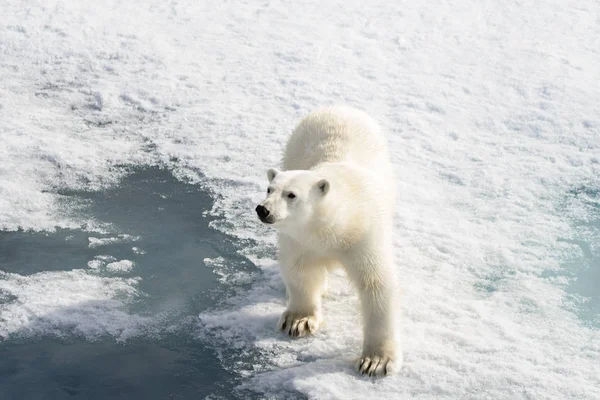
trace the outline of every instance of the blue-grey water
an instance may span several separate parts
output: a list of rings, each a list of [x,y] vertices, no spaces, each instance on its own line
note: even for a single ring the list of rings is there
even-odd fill
[[[565,261],[563,265],[569,277],[573,278],[566,291],[575,298],[576,310],[579,316],[585,324],[596,329],[600,329],[600,189],[582,187],[572,191],[571,195],[586,205],[588,216],[585,221],[574,221],[576,232],[575,238],[567,241],[579,248],[581,255]]]
[[[576,240],[571,242],[580,247],[583,254],[583,259],[577,259],[564,264],[572,271],[574,278],[570,283],[567,289],[568,293],[576,296],[576,310],[579,316],[585,324],[600,330],[600,254],[592,250],[593,248],[590,243],[583,240]],[[595,229],[600,233],[600,219],[593,224]]]
[[[247,397],[251,394],[232,393],[237,378],[222,368],[213,348],[195,335],[197,314],[227,295],[226,288],[221,288],[213,272],[203,264],[202,259],[220,257],[237,268],[252,271],[257,268],[235,252],[235,244],[230,237],[209,227],[210,218],[204,214],[214,204],[211,196],[199,186],[179,182],[165,169],[151,168],[133,171],[117,188],[101,192],[64,192],[68,199],[85,204],[81,212],[102,222],[111,224],[117,231],[141,237],[134,243],[115,243],[96,248],[89,248],[88,237],[113,237],[76,230],[60,230],[55,233],[0,232],[0,270],[26,275],[44,271],[61,271],[86,268],[87,262],[100,254],[109,254],[118,259],[128,259],[136,262],[133,275],[142,277],[138,287],[144,297],[130,306],[129,312],[149,316],[160,314],[178,329],[143,334],[121,343],[109,336],[92,341],[67,331],[62,337],[44,334],[40,337],[16,333],[0,343],[0,399],[182,399]],[[145,250],[144,254],[133,254],[132,245]],[[57,310],[65,314],[71,310]]]

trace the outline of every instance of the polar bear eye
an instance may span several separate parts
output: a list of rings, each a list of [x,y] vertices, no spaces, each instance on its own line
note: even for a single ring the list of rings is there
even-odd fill
[[[296,197],[296,195],[294,193],[290,193],[286,196],[291,199],[297,198]]]

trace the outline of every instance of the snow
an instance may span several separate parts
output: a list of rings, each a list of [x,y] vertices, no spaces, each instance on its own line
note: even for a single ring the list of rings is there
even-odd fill
[[[134,236],[127,234],[121,234],[116,237],[108,237],[104,238],[90,237],[88,239],[90,248],[95,248],[108,245],[117,243],[121,243],[140,240],[139,236]]]
[[[119,261],[111,262],[106,265],[106,269],[109,271],[114,272],[131,272],[131,271],[134,267],[134,263],[130,260],[121,260]]]
[[[146,253],[146,251],[138,247],[132,247],[132,250],[134,254],[138,254],[142,255]]]
[[[0,230],[47,230],[81,227],[104,234],[111,228],[77,216],[78,204],[69,203],[61,190],[99,189],[116,185],[126,172],[117,165],[167,165],[180,178],[208,186],[217,195],[213,213],[226,219],[213,225],[241,239],[254,239],[257,245],[241,251],[265,271],[240,298],[227,299],[227,306],[201,314],[198,334],[220,346],[237,347],[258,358],[241,363],[223,359],[223,365],[247,377],[243,387],[281,398],[291,389],[313,398],[599,398],[600,394],[600,333],[580,320],[567,297],[568,277],[562,273],[561,260],[581,256],[579,248],[565,240],[584,235],[597,244],[598,231],[582,232],[575,222],[597,218],[597,198],[573,197],[572,191],[582,187],[600,189],[600,90],[600,50],[599,3],[589,0],[568,4],[559,0],[490,2],[456,1],[347,3],[335,0],[302,2],[142,2],[23,2],[8,0],[0,5],[0,213]],[[284,304],[284,292],[274,259],[275,234],[257,223],[252,210],[264,194],[266,168],[277,165],[286,136],[301,117],[319,105],[345,103],[365,109],[387,130],[398,179],[399,197],[396,222],[396,258],[401,277],[405,366],[398,376],[375,382],[355,376],[348,361],[360,350],[355,296],[341,276],[335,279],[333,292],[325,302],[327,326],[312,339],[289,341],[272,330]],[[28,275],[2,274],[0,290],[20,299],[1,308],[0,336],[5,336],[58,309],[80,301],[102,302],[96,313],[100,326],[90,326],[84,313],[70,318],[70,326],[92,339],[100,332],[123,339],[145,321],[125,313],[120,293],[135,293],[135,279],[92,275],[103,264],[97,260],[88,269]],[[223,268],[219,275],[223,284],[252,281]],[[32,325],[40,334],[56,329],[42,320]],[[206,262],[219,269],[219,260]],[[51,301],[37,299],[43,292]]]
[[[109,335],[121,341],[144,334],[155,322],[146,317],[129,314],[125,306],[136,297],[138,278],[111,278],[91,275],[82,270],[58,272],[43,272],[27,276],[7,273],[0,271],[0,293],[10,293],[13,297],[11,301],[0,306],[1,317],[0,330],[0,338],[5,338],[14,333],[24,336],[35,335],[50,335],[65,336],[70,333],[82,336],[92,341],[102,336]]]

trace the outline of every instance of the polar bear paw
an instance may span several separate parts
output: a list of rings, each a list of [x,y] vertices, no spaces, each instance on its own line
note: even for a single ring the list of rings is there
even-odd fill
[[[281,316],[277,326],[279,330],[283,331],[292,337],[302,337],[316,332],[320,324],[318,317],[314,315],[303,315],[289,311],[285,311]]]
[[[382,356],[363,356],[357,360],[356,364],[356,368],[359,373],[363,375],[367,375],[371,377],[381,377],[393,374],[396,369],[396,365],[395,361],[392,357]]]

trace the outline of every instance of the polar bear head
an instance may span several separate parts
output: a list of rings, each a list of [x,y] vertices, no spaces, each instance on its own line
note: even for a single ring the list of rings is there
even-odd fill
[[[278,171],[277,169],[269,169],[267,174],[269,182],[266,199],[255,208],[260,220],[264,223],[271,225],[276,228],[292,227],[297,228],[306,224],[311,220],[316,208],[329,191],[330,187],[329,181],[313,171],[305,170]]]

